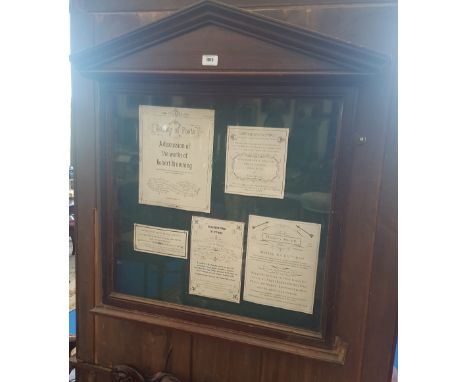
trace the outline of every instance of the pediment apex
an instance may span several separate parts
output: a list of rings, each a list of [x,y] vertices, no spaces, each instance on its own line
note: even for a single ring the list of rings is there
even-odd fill
[[[70,59],[72,64],[77,70],[86,72],[105,71],[108,64],[141,51],[152,47],[209,25],[213,25],[255,38],[266,43],[276,45],[293,52],[299,53],[330,64],[336,70],[337,66],[347,73],[366,74],[374,74],[379,72],[389,61],[388,57],[378,53],[316,32],[218,2],[210,0],[204,0],[174,13],[164,18],[106,42],[80,52],[71,55]]]

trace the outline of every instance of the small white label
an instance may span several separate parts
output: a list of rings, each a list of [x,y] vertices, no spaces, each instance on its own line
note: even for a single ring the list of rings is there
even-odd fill
[[[205,66],[217,66],[218,64],[218,56],[216,55],[203,55],[202,58],[202,65]]]

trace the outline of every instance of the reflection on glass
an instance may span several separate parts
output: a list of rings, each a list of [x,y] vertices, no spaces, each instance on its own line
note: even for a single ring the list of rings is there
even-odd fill
[[[117,94],[110,97],[112,117],[109,122],[112,133],[114,203],[113,207],[114,223],[114,289],[119,292],[170,302],[209,309],[317,331],[320,324],[324,269],[331,195],[332,175],[337,129],[340,123],[342,103],[341,99],[328,97],[254,97],[145,94],[139,95]],[[260,305],[243,301],[239,304],[187,294],[189,275],[187,260],[136,252],[133,248],[133,223],[190,231],[191,215],[205,216],[214,218],[247,222],[250,214],[322,224],[315,297],[313,315]],[[182,210],[138,204],[138,105],[151,105],[215,109],[215,130],[213,154],[211,214],[194,213]],[[289,128],[289,138],[284,199],[278,199],[244,196],[224,193],[227,125]]]

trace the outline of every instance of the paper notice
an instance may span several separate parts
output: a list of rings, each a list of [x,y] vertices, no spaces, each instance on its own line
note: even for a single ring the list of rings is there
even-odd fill
[[[250,127],[246,126],[228,126],[227,139],[225,185],[225,192],[233,194],[276,198],[283,199],[284,193],[289,128]]]
[[[186,259],[187,258],[188,231],[156,227],[138,224],[134,224],[134,250],[136,251]]]
[[[245,276],[243,299],[254,303],[312,314],[313,310],[321,226],[320,224],[286,220],[250,215],[249,219]]]
[[[190,272],[189,293],[196,295],[219,299],[239,303],[240,301],[241,275],[243,252],[244,223],[199,217],[192,217],[192,224],[190,260]]]
[[[192,211],[210,212],[213,140],[214,130],[214,110],[151,106],[139,105],[139,153],[140,157],[139,176],[139,203],[180,209]]]

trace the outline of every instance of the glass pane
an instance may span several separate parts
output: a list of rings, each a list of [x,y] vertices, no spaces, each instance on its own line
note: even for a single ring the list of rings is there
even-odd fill
[[[109,123],[112,145],[112,159],[114,198],[112,214],[114,218],[114,290],[122,293],[243,316],[315,331],[319,331],[324,283],[324,268],[327,243],[333,167],[337,129],[341,119],[342,99],[330,97],[291,97],[287,98],[224,96],[133,94],[110,94],[111,116]],[[321,224],[321,233],[313,315],[244,301],[235,303],[192,295],[188,294],[189,260],[133,251],[133,235],[134,223],[190,231],[192,216],[201,216],[245,222],[244,262],[249,214]],[[213,155],[211,213],[206,214],[142,204],[138,204],[138,106],[147,105],[215,109],[215,129]],[[224,193],[226,150],[226,134],[228,125],[289,128],[289,136],[284,199],[277,199],[229,194]]]

